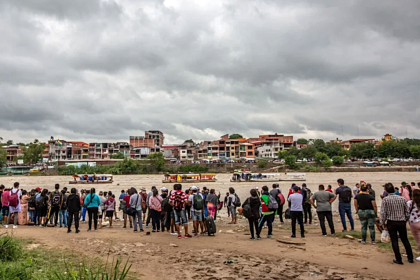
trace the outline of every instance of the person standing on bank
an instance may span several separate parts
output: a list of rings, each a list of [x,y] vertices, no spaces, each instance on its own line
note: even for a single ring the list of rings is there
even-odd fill
[[[89,225],[88,231],[91,231],[92,223],[92,218],[94,222],[94,230],[97,231],[98,217],[98,210],[101,203],[99,196],[95,193],[95,188],[92,188],[90,192],[86,197],[84,203],[86,206],[88,213],[88,227]]]
[[[19,188],[19,183],[15,182],[12,190],[10,190],[8,199],[9,211],[7,221],[7,225],[6,223],[5,228],[8,228],[11,218],[12,214],[14,217],[14,222],[13,229],[17,229],[18,227],[18,215],[21,211],[21,202],[20,202],[22,194],[21,190]]]
[[[349,220],[351,228],[351,231],[354,231],[354,222],[351,211],[351,207],[352,191],[349,187],[344,185],[344,180],[342,179],[338,179],[337,182],[339,187],[337,188],[335,193],[339,196],[339,211],[340,217],[343,227],[343,232],[347,232],[346,218],[345,220],[346,214]]]
[[[309,217],[309,224],[312,224],[312,212],[310,199],[312,195],[311,190],[308,188],[307,187],[306,183],[303,183],[302,186],[302,190],[301,192],[303,196],[303,202],[304,220],[304,224],[307,224],[308,220],[308,215]]]
[[[142,198],[135,188],[131,188],[130,193],[129,191],[130,195],[129,207],[133,208],[135,209],[135,213],[133,216],[134,232],[137,232],[137,223],[139,227],[139,231],[141,232],[145,231],[143,229],[142,216],[143,218],[142,209]]]
[[[305,236],[304,232],[303,215],[303,198],[302,194],[298,193],[299,189],[297,186],[293,186],[292,189],[292,194],[287,198],[291,205],[290,208],[290,212],[292,223],[292,238],[296,238],[296,220],[299,223],[301,232],[301,237],[304,238]]]
[[[377,214],[377,208],[376,204],[375,199],[369,192],[367,185],[361,183],[360,190],[361,192],[355,197],[354,202],[355,210],[359,217],[362,226],[361,231],[362,235],[362,239],[361,243],[364,244],[366,243],[367,233],[367,228],[369,228],[372,244],[375,244],[375,225]]]
[[[71,193],[68,197],[67,200],[67,205],[68,219],[67,223],[68,229],[67,233],[71,233],[71,227],[73,220],[75,225],[76,233],[79,233],[79,213],[82,209],[79,195],[77,195],[77,191],[75,187],[71,189]]]
[[[325,218],[326,218],[332,235],[336,234],[335,233],[331,204],[335,201],[336,197],[333,193],[323,190],[325,189],[324,185],[319,185],[319,191],[314,193],[310,199],[310,203],[313,205],[317,212],[323,237],[327,236],[325,224]],[[314,204],[316,200],[316,205]]]
[[[409,263],[413,263],[413,254],[412,250],[411,245],[408,240],[406,223],[410,216],[409,210],[408,206],[404,197],[399,196],[395,195],[395,188],[392,183],[386,183],[385,186],[385,191],[389,194],[383,198],[381,209],[381,214],[380,221],[383,227],[388,229],[392,244],[392,247],[396,258],[393,262],[401,265],[403,264],[398,242],[398,237],[400,238],[405,248],[408,260]]]

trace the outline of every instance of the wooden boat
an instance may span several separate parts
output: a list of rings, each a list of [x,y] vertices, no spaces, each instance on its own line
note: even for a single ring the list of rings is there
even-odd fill
[[[281,177],[282,176],[278,173],[257,173],[259,174],[254,173],[252,174],[251,175],[251,179],[248,181],[253,182],[276,182],[280,181]]]
[[[99,175],[91,174],[89,175],[87,174],[79,176],[80,175],[73,175],[73,181],[69,181],[69,184],[110,184],[114,182],[113,179],[113,175],[109,174],[97,174]]]
[[[205,173],[201,174],[166,174],[164,180],[162,180],[162,183],[190,183],[211,182],[216,182],[216,174],[212,173]]]
[[[252,176],[251,172],[247,169],[243,169],[241,170],[235,170],[231,179],[230,182],[235,183],[246,182],[250,182],[250,180]]]
[[[286,173],[286,177],[285,178],[281,178],[280,181],[306,181],[306,173]]]

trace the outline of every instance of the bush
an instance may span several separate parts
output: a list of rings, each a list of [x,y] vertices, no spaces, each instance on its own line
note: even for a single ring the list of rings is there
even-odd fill
[[[15,261],[21,258],[23,254],[23,250],[21,246],[16,239],[9,235],[4,235],[0,237],[0,261],[2,262],[6,262]]]
[[[263,169],[261,168],[266,168],[268,164],[268,161],[264,159],[259,159],[257,163],[258,168]]]
[[[336,166],[341,166],[344,162],[344,161],[343,157],[339,156],[335,156],[333,157],[332,158],[332,163]]]
[[[289,155],[284,158],[285,162],[286,165],[291,169],[295,169],[297,168],[296,157],[297,156]]]

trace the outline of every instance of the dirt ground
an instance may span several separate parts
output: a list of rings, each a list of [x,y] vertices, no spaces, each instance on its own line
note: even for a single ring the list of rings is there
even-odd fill
[[[343,239],[335,237],[322,237],[316,220],[313,225],[306,227],[307,233],[302,246],[288,245],[276,241],[277,238],[288,238],[291,233],[289,221],[281,228],[276,218],[273,240],[265,238],[267,230],[263,230],[261,241],[250,241],[246,219],[239,220],[239,225],[228,225],[227,211],[221,210],[221,219],[217,221],[217,235],[213,237],[203,236],[196,238],[180,240],[166,233],[134,233],[131,229],[122,229],[122,222],[116,222],[113,228],[105,228],[96,232],[87,232],[87,223],[81,224],[81,233],[77,235],[73,233],[67,234],[65,229],[21,226],[15,231],[16,236],[31,239],[36,243],[49,248],[57,247],[84,255],[128,258],[133,265],[133,271],[143,279],[204,279],[209,280],[260,279],[414,279],[420,267],[420,263],[411,264],[407,262],[402,266],[391,264],[394,257],[392,252],[382,250],[373,244],[362,245],[356,240]],[[378,206],[381,200],[379,196],[383,189],[381,185],[387,182],[392,182],[397,186],[403,181],[420,181],[418,173],[308,173],[306,182],[314,193],[319,184],[332,185],[335,190],[337,178],[343,178],[350,187],[361,180],[372,183],[376,193]],[[112,190],[117,196],[122,189],[146,187],[148,190],[152,186],[172,188],[172,184],[162,184],[160,175],[116,176],[114,185],[96,185],[97,190]],[[71,176],[37,177],[0,177],[0,183],[8,186],[17,181],[21,182],[21,187],[28,190],[37,187],[53,189],[55,182],[67,187],[90,188],[91,186],[68,185]],[[248,183],[229,183],[230,174],[219,174],[217,183],[208,183],[206,187],[213,188],[222,193],[222,197],[229,187],[233,186],[243,201],[248,196],[250,188],[257,186],[261,188],[264,184]],[[337,233],[342,229],[336,211],[338,202],[333,205]],[[280,187],[285,191],[290,187],[291,182],[281,182]],[[360,230],[360,223],[356,220],[356,230]],[[184,189],[192,185],[185,184]],[[377,241],[381,234],[377,232]],[[6,231],[0,227],[0,232]]]
[[[104,258],[129,258],[133,271],[140,279],[167,279],[169,274],[171,279],[200,279],[212,280],[221,279],[225,280],[242,279],[401,279],[413,279],[420,267],[420,263],[411,264],[407,262],[402,266],[392,264],[393,256],[392,252],[382,250],[371,244],[362,245],[357,241],[329,236],[323,238],[316,220],[313,225],[306,226],[307,233],[305,239],[297,238],[292,241],[304,242],[304,245],[289,245],[277,242],[276,239],[288,240],[291,232],[289,222],[281,227],[276,219],[273,239],[266,239],[267,230],[263,229],[261,241],[251,241],[245,219],[241,219],[238,225],[228,225],[228,217],[223,217],[217,221],[217,233],[214,237],[204,236],[188,239],[180,239],[165,232],[146,234],[150,229],[146,229],[145,233],[135,233],[130,229],[122,229],[122,221],[117,221],[112,228],[104,228],[96,232],[87,232],[87,223],[81,223],[81,234],[67,233],[65,228],[45,228],[21,226],[13,232],[16,236],[30,239],[36,244],[50,248],[60,248],[60,250],[69,251],[88,256],[100,256]],[[360,223],[356,220],[356,229],[360,231]],[[342,229],[337,222],[336,227],[337,231]]]

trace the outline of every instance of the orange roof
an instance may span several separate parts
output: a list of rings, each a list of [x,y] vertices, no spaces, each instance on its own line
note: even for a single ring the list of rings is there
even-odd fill
[[[347,141],[354,142],[358,142],[369,141],[373,141],[376,139],[351,139]]]

